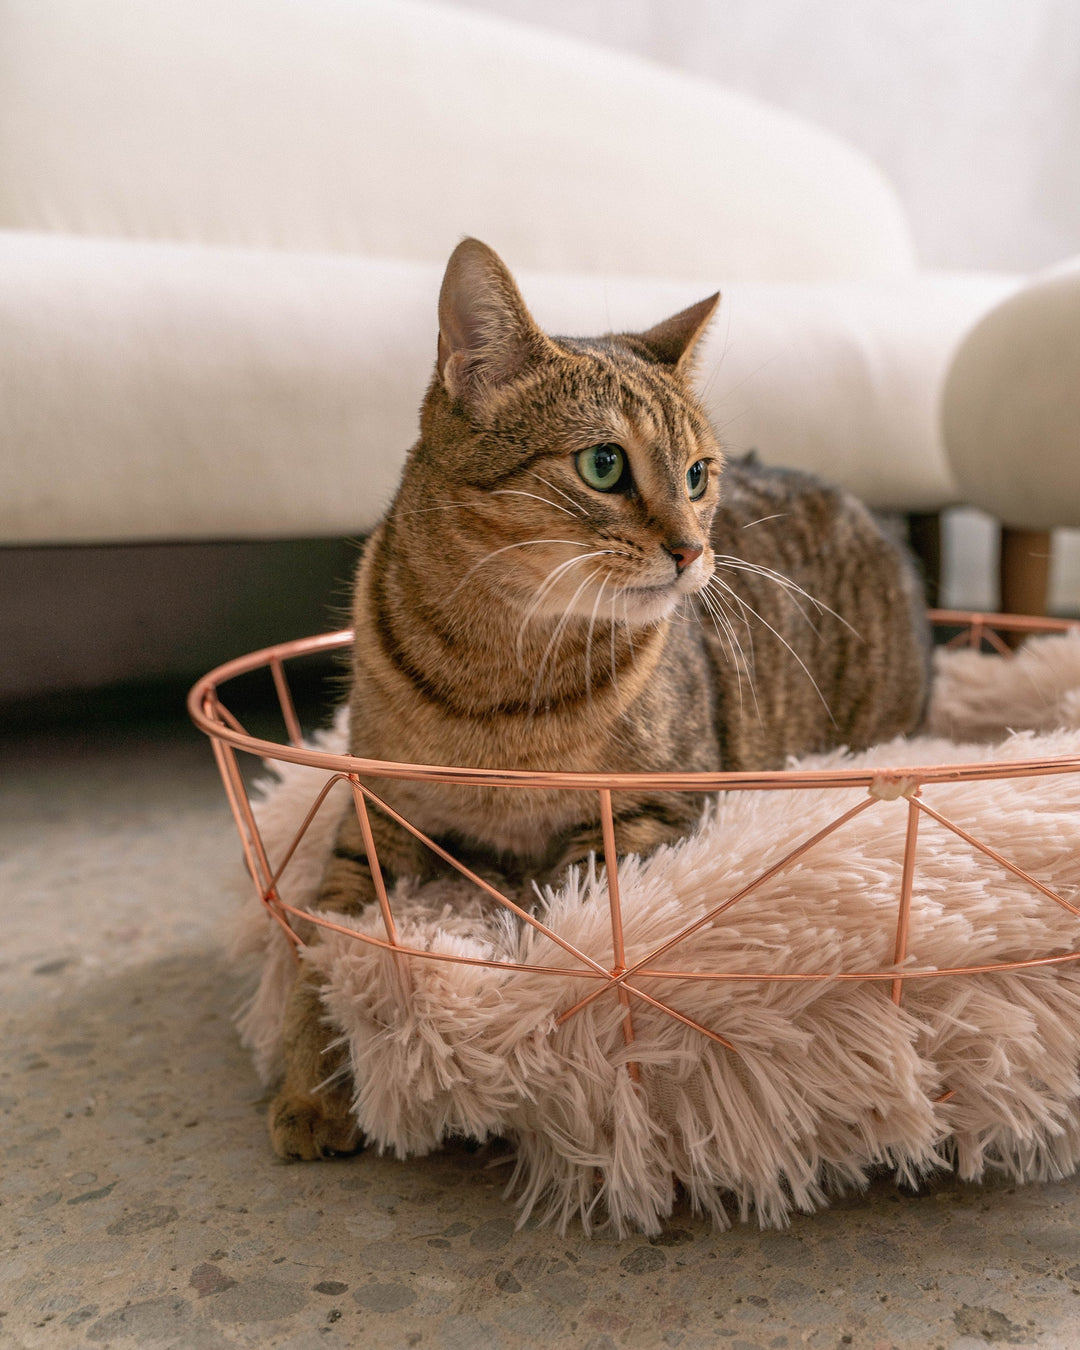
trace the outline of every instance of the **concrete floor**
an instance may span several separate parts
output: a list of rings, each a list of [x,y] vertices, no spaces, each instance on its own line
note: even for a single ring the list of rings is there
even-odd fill
[[[238,989],[221,955],[220,934],[239,855],[208,749],[174,709],[166,716],[103,723],[80,733],[47,724],[9,734],[0,751],[0,833],[2,1077],[0,1081],[0,1347],[257,1347],[484,1350],[518,1346],[610,1350],[620,1347],[938,1347],[967,1350],[990,1344],[1080,1346],[1080,1180],[1031,1187],[959,1185],[947,1177],[922,1194],[901,1193],[887,1179],[780,1234],[743,1226],[723,1234],[683,1212],[660,1239],[598,1240],[515,1225],[502,1195],[501,1150],[459,1148],[405,1164],[366,1155],[331,1163],[285,1166],[268,1151],[259,1086],[229,1024]]]

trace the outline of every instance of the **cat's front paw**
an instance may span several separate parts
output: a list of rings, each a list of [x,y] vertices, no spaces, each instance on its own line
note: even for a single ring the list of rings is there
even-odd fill
[[[276,1154],[286,1161],[312,1160],[352,1154],[363,1148],[364,1140],[354,1115],[339,1101],[325,1095],[296,1093],[286,1088],[275,1098],[270,1107],[268,1119],[271,1142]]]

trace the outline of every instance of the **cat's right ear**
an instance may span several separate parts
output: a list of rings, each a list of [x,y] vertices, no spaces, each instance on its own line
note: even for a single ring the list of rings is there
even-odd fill
[[[692,364],[695,350],[720,302],[720,293],[716,292],[704,300],[683,310],[658,324],[646,332],[634,335],[636,342],[647,349],[652,359],[663,365],[668,365],[685,374]]]
[[[467,238],[456,247],[448,262],[439,297],[439,327],[437,372],[452,399],[474,404],[482,402],[487,393],[521,375],[530,363],[541,356],[548,342],[529,313],[512,277],[497,254],[479,240]]]

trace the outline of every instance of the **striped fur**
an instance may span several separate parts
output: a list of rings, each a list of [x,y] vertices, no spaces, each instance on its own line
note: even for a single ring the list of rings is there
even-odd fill
[[[450,259],[440,298],[438,360],[398,493],[364,551],[355,586],[350,749],[363,757],[424,763],[541,769],[623,771],[750,769],[782,766],[786,756],[843,744],[856,748],[914,729],[924,708],[928,649],[921,596],[904,555],[854,498],[805,476],[725,459],[688,382],[693,349],[717,303],[715,296],[644,333],[588,339],[549,338],[536,327],[503,263],[479,241],[466,240]],[[371,784],[396,809],[475,867],[512,886],[554,878],[600,843],[594,793],[444,787],[387,780]],[[287,1019],[288,1082],[271,1110],[271,1135],[282,1156],[316,1156],[355,1145],[341,1091],[315,1092],[328,1071],[316,989],[301,979]],[[688,833],[702,805],[690,795],[636,792],[617,799],[616,839],[621,853],[645,852]],[[351,815],[344,819],[319,899],[322,908],[353,913],[372,899],[372,883],[359,827]],[[437,860],[378,812],[372,820],[379,855],[389,876],[430,876]],[[618,446],[628,466],[619,491],[598,491],[581,477],[576,456],[593,445]],[[687,471],[704,464],[701,498],[692,501]]]

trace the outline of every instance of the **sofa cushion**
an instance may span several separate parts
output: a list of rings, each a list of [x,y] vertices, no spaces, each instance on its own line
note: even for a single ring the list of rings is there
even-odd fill
[[[724,275],[776,279],[898,274],[913,267],[913,247],[904,214],[883,175],[860,153],[796,117],[669,68],[457,6],[399,0],[204,0],[0,0],[0,226],[110,236],[395,256],[441,263],[465,232],[481,236],[520,267],[695,278],[721,267]]]
[[[354,535],[371,527],[388,501],[417,428],[417,410],[434,362],[440,266],[386,259],[145,243],[0,230],[0,542],[49,543]],[[954,341],[1011,283],[998,279],[920,278],[896,284],[732,285],[702,352],[697,374],[708,409],[731,449],[757,448],[766,460],[825,471],[879,506],[914,510],[940,505],[956,496],[942,453],[935,412],[938,385]],[[706,275],[698,284],[521,273],[521,288],[541,324],[557,334],[645,327],[712,291],[722,278]]]
[[[733,283],[725,292],[721,315],[703,352],[702,370],[706,407],[729,448],[756,448],[766,462],[805,469],[840,483],[877,508],[904,511],[933,511],[961,500],[940,430],[940,399],[945,376],[958,343],[985,311],[1018,287],[1020,279],[1000,274],[923,274],[900,281],[846,282],[781,286]]]

